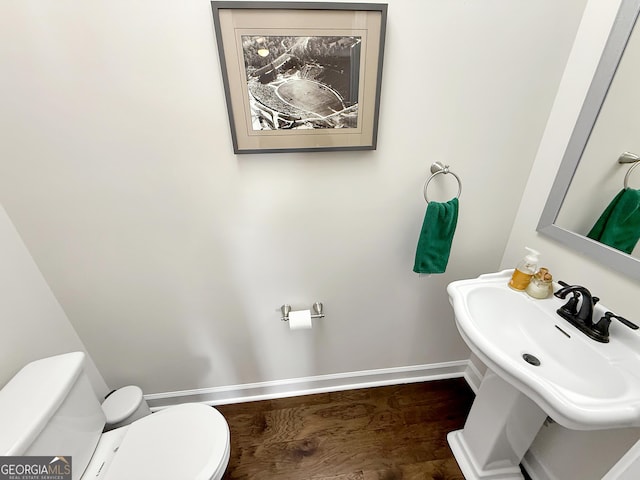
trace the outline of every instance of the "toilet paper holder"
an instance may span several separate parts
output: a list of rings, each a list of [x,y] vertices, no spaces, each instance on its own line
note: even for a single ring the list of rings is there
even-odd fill
[[[316,313],[311,314],[311,318],[324,318],[323,308],[323,304],[320,302],[316,302],[312,305],[313,311]],[[283,304],[281,307],[282,316],[281,319],[283,321],[289,321],[289,314],[292,309],[291,305],[287,304]]]

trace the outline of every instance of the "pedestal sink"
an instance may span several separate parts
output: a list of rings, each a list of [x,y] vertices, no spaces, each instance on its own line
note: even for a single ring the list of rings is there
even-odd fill
[[[448,435],[448,441],[466,479],[522,479],[519,464],[548,415],[566,428],[584,430],[640,426],[640,334],[620,324],[611,325],[609,343],[599,343],[589,338],[558,315],[556,311],[565,301],[552,297],[540,300],[529,297],[525,292],[517,292],[507,286],[512,269],[471,279],[453,282],[447,288],[459,332],[469,347],[490,369],[485,376],[464,428]],[[597,321],[608,308],[598,304],[593,318]]]

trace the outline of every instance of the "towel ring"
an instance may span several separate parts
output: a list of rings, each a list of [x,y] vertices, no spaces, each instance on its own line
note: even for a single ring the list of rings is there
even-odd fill
[[[459,177],[453,172],[449,170],[449,165],[444,165],[440,162],[436,162],[431,165],[430,170],[432,174],[425,182],[423,189],[423,194],[426,202],[429,203],[427,192],[429,183],[438,175],[443,174],[451,174],[457,180],[458,184],[458,192],[455,198],[459,198],[461,194],[462,188],[462,183]]]
[[[618,159],[618,164],[633,164],[629,169],[626,174],[624,178],[624,189],[628,189],[628,180],[632,171],[637,167],[640,162],[640,156],[637,155],[631,152],[625,151],[620,156]]]
[[[624,188],[627,189],[628,187],[628,180],[633,170],[639,165],[640,165],[640,161],[636,161],[629,169],[626,174],[624,178]]]

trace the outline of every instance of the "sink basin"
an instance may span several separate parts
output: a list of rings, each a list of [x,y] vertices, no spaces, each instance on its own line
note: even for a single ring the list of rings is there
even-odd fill
[[[472,279],[453,282],[447,288],[459,332],[472,351],[497,375],[528,397],[553,419],[567,428],[585,430],[640,426],[640,335],[615,321],[610,327],[610,343],[599,343],[590,339],[558,315],[555,311],[566,302],[553,297],[541,300],[531,298],[526,293],[512,290],[507,286],[512,270],[508,270]],[[598,320],[607,309],[597,304],[594,320]]]

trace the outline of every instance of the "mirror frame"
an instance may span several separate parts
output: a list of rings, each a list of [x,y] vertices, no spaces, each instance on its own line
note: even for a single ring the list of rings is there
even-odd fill
[[[640,261],[632,256],[584,236],[563,228],[554,223],[562,206],[565,197],[597,119],[639,14],[640,10],[640,0],[622,0],[621,4],[579,115],[537,227],[537,231],[554,239],[578,252],[583,254],[637,280],[640,280]]]

